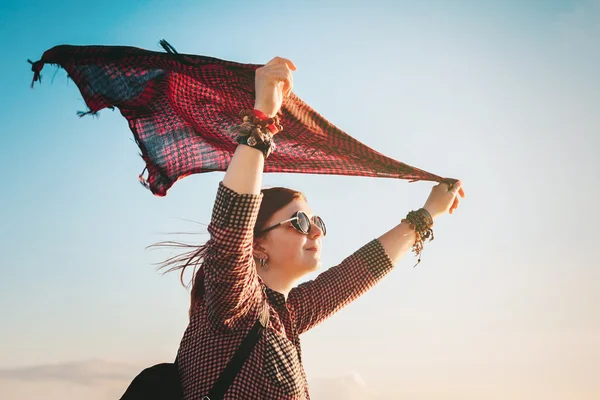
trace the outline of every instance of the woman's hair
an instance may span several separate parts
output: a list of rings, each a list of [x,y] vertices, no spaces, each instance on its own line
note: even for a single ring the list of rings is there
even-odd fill
[[[289,204],[293,201],[298,200],[302,200],[306,201],[305,195],[301,192],[286,188],[280,187],[273,187],[275,188],[262,189],[263,197],[255,225],[254,230],[254,240],[259,239],[266,234],[258,235],[259,232],[268,227],[266,225],[268,221],[275,213]]]
[[[169,258],[159,264],[159,270],[166,270],[165,273],[180,270],[180,281],[183,286],[188,287],[191,283],[191,299],[190,314],[194,310],[204,293],[204,272],[202,265],[207,248],[207,244],[199,245],[195,245],[173,241],[164,241],[148,247],[155,247],[189,249],[187,251]],[[293,201],[298,200],[306,200],[305,196],[302,192],[282,187],[274,187],[261,190],[263,196],[254,228],[254,240],[259,239],[267,234],[258,235],[263,229],[267,228],[266,224],[275,213]],[[184,273],[189,266],[193,267],[192,277],[189,284],[186,285],[183,280]]]

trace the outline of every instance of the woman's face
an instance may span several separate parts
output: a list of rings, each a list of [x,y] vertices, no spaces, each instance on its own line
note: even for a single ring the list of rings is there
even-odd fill
[[[289,221],[267,233],[265,238],[258,242],[268,256],[268,268],[277,268],[278,272],[291,278],[299,278],[320,268],[321,264],[321,241],[323,233],[315,224],[311,224],[311,228],[308,235],[303,234],[295,229]],[[302,211],[308,215],[312,222],[312,211],[305,200],[299,199],[293,201],[274,214],[267,223],[266,228],[288,219],[297,211]]]

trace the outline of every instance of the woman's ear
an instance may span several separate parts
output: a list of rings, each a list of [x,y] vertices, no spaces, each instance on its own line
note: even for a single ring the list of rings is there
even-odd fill
[[[266,249],[259,244],[261,243],[255,242],[253,246],[253,256],[260,259],[268,259],[268,254],[266,253]]]

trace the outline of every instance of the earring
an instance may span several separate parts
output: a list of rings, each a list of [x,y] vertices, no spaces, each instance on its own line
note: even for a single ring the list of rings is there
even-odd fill
[[[259,260],[260,260],[261,267],[265,270],[269,269],[268,268],[267,259],[260,258]]]

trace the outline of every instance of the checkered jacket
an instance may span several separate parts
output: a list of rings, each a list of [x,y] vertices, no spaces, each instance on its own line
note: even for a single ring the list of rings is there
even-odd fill
[[[371,241],[337,265],[320,274],[316,279],[302,284],[290,291],[287,300],[282,294],[268,288],[258,276],[252,253],[253,229],[263,195],[238,194],[220,183],[209,229],[210,237],[204,261],[204,296],[192,313],[178,352],[179,370],[186,400],[199,400],[206,395],[258,318],[263,307],[269,307],[270,318],[267,326],[250,356],[226,393],[225,399],[249,400],[278,399],[310,399],[306,376],[303,368],[300,335],[320,323],[367,291],[394,267],[391,260],[378,240]]]

